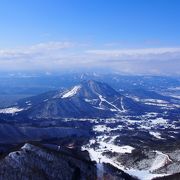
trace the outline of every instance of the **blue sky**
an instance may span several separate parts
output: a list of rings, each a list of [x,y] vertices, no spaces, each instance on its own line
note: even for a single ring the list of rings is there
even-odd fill
[[[76,64],[83,67],[89,66],[95,68],[94,63],[105,68],[111,64],[112,68],[119,66],[116,70],[121,71],[121,67],[126,69],[127,73],[141,73],[143,68],[148,68],[149,62],[152,58],[153,65],[153,71],[148,73],[170,73],[179,71],[176,66],[179,65],[180,43],[180,0],[28,0],[0,0],[0,64],[3,69],[12,70],[19,70],[42,69],[51,71],[57,68],[74,68]],[[137,69],[133,70],[132,68],[136,63]],[[139,64],[144,64],[142,68],[138,68]],[[32,67],[27,66],[32,60]],[[9,66],[10,62],[14,64],[11,68]],[[172,68],[167,69],[170,63]],[[43,52],[48,49],[48,53]]]

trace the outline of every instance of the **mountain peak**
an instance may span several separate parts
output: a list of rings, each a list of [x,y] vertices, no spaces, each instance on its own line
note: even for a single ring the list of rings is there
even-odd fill
[[[78,96],[85,97],[93,95],[93,97],[99,95],[103,95],[105,93],[106,95],[106,92],[111,91],[113,90],[115,92],[111,87],[104,83],[99,82],[94,80],[87,80],[89,81],[85,81],[78,85],[76,85],[65,91],[63,93],[61,92],[54,96],[54,98],[59,98],[63,99],[67,98],[71,98],[75,96]]]
[[[107,84],[105,83],[93,80],[89,80],[87,81],[82,83],[82,89],[80,89],[95,95],[110,96],[119,95],[119,93]]]
[[[81,84],[85,84],[91,86],[95,85],[99,85],[103,83],[100,82],[95,80],[90,79],[90,80],[85,81]]]

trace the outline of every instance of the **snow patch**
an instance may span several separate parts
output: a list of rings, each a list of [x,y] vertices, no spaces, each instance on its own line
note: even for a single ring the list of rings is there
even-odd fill
[[[149,134],[150,134],[156,138],[159,139],[164,139],[160,136],[162,135],[158,132],[154,132],[150,131]]]
[[[8,154],[8,157],[13,159],[17,159],[18,154],[20,154],[20,151],[14,151],[16,152],[12,152]]]
[[[93,131],[100,132],[108,131],[112,130],[104,125],[97,125],[93,127]]]
[[[127,146],[119,146],[112,144],[111,144],[104,142],[100,142],[100,149],[103,149],[108,150],[112,152],[123,153],[121,154],[128,153],[132,153],[132,151],[134,148],[130,146],[126,145]]]
[[[8,108],[0,109],[0,113],[9,114],[13,114],[21,111],[24,110],[23,108],[12,107]]]
[[[123,111],[117,107],[113,104],[108,101],[104,98],[103,97],[102,95],[98,94],[99,96],[100,101],[101,101],[99,105],[101,106],[102,102],[106,102],[108,104],[113,107],[113,112],[115,110],[121,112]],[[112,112],[112,109],[111,110]]]
[[[141,101],[145,102],[154,103],[160,103],[165,104],[169,102],[163,100],[157,99],[144,99]]]
[[[159,151],[156,151],[157,156],[156,157],[150,169],[151,172],[156,171],[154,170],[160,169],[160,168],[165,166],[166,165],[171,163],[172,161],[169,157],[169,156]]]
[[[167,120],[162,118],[157,118],[151,121],[153,125],[154,124],[167,124]]]
[[[121,103],[122,111],[125,112],[126,111],[123,103],[123,98],[121,96]]]
[[[34,146],[28,143],[26,143],[20,148],[22,149],[31,150]]]
[[[84,100],[87,102],[92,102],[92,100],[85,98]]]
[[[71,90],[67,92],[63,95],[62,96],[61,98],[68,98],[73,96],[78,92],[81,87],[80,85],[78,86],[74,86]]]

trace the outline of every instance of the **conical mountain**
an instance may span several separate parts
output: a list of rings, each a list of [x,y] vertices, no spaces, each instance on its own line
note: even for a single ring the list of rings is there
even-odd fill
[[[107,84],[91,80],[89,80],[73,87],[63,92],[59,91],[56,91],[52,93],[48,93],[41,95],[34,97],[36,98],[29,98],[28,103],[31,104],[31,99],[36,102],[30,106],[24,111],[23,111],[18,114],[24,114],[31,118],[86,118],[109,117],[113,117],[117,113],[125,111],[121,105],[121,101],[123,97],[116,91]],[[21,100],[21,104],[23,104],[22,102]],[[27,98],[26,101],[27,103]],[[38,101],[39,98],[39,103]]]

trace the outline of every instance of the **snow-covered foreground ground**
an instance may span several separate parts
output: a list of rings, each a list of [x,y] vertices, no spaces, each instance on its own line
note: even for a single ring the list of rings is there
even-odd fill
[[[128,168],[123,165],[117,160],[116,156],[106,156],[106,154],[104,153],[110,152],[114,153],[113,152],[121,154],[131,154],[132,152],[135,148],[131,146],[127,145],[119,146],[121,145],[115,145],[115,139],[119,136],[117,135],[110,135],[111,129],[106,127],[106,125],[95,125],[93,129],[96,132],[100,133],[100,135],[98,134],[95,138],[90,140],[88,144],[82,147],[82,150],[87,150],[89,153],[92,160],[97,162],[98,163],[109,163],[115,167],[126,172],[127,173],[138,178],[142,180],[150,180],[155,177],[158,177],[167,175],[169,174],[157,174],[153,173],[153,171],[162,167],[167,164],[167,160],[169,163],[170,160],[167,155],[164,154],[158,151],[157,150],[157,155],[156,159],[152,160],[152,164],[150,168],[145,170],[140,170],[132,168]]]
[[[91,159],[92,160],[97,162],[98,164],[100,160],[101,163],[108,163],[121,170],[122,170],[127,173],[131,175],[140,179],[141,180],[151,180],[152,178],[164,176],[169,174],[155,174],[151,173],[151,169],[147,170],[141,170],[130,168],[132,169],[127,168],[123,166],[118,162],[117,162],[115,158],[109,158],[106,156],[101,153],[103,153],[103,149],[99,149],[95,150],[92,148],[88,148],[88,146],[84,146],[83,148],[82,146],[82,150],[87,150],[89,152]],[[118,147],[118,153],[119,152],[120,152],[119,150],[122,149],[121,153],[130,152],[130,150],[129,148],[125,149],[128,151],[124,151],[126,150],[122,148],[124,147]],[[113,151],[117,152],[116,149]],[[114,145],[110,146],[113,147],[114,147]],[[161,162],[158,163],[161,164]]]

